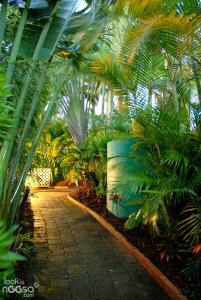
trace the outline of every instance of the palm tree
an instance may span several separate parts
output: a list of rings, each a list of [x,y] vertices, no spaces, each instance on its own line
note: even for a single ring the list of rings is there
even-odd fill
[[[193,7],[200,7],[199,1],[195,1],[190,6],[188,1],[163,1],[159,0],[145,1],[136,1],[117,1],[115,6],[114,13],[118,19],[111,26],[116,27],[118,22],[119,31],[121,32],[121,39],[118,39],[118,35],[115,28],[113,31],[115,37],[111,40],[111,44],[117,44],[117,38],[121,47],[117,47],[116,51],[113,46],[109,49],[107,54],[96,59],[91,67],[92,71],[111,86],[121,101],[130,101],[138,105],[145,103],[151,105],[152,101],[162,104],[171,101],[173,110],[177,113],[181,110],[189,111],[190,94],[192,85],[191,83],[195,81],[199,93],[199,61],[192,63],[192,57],[199,57],[199,41],[200,37],[199,30],[200,19],[199,10],[193,9]],[[125,15],[127,19],[125,22]]]
[[[94,105],[96,101],[97,93],[97,89],[98,83],[93,81],[88,78],[80,78],[78,76],[66,81],[63,90],[63,95],[61,103],[62,107],[62,111],[64,115],[64,118],[66,125],[74,140],[78,145],[84,143],[88,133],[89,120],[90,114],[90,110],[93,109]]]
[[[77,32],[83,31],[97,19],[102,18],[101,5],[94,1],[90,1],[85,9],[79,11],[79,0],[63,1],[47,2],[43,1],[27,1],[25,7],[22,5],[22,13],[19,13],[19,21],[15,37],[8,60],[6,75],[6,84],[13,83],[13,87],[12,96],[8,97],[6,94],[3,100],[4,105],[8,106],[10,102],[14,102],[14,110],[12,117],[15,123],[13,127],[10,127],[7,134],[2,143],[0,153],[0,199],[1,207],[0,216],[6,218],[9,224],[13,223],[21,198],[21,194],[23,190],[23,184],[29,170],[35,149],[44,127],[51,115],[56,101],[59,97],[71,60],[67,55],[63,56],[56,56],[64,50],[69,52],[79,48],[79,41],[73,43],[71,36]],[[6,29],[8,2],[3,0],[1,7],[0,45],[2,46],[7,34]],[[32,141],[32,145],[28,156],[25,152],[27,138],[32,127],[34,135]],[[57,76],[57,82],[55,82],[54,76]],[[106,1],[105,10],[109,2]],[[3,56],[8,54],[2,51]],[[27,117],[23,119],[25,112]],[[38,127],[32,125],[38,123]],[[40,122],[36,121],[40,117]]]
[[[199,126],[195,127],[195,132],[191,133],[191,115],[193,86],[196,86],[198,98],[200,93],[200,62],[199,58],[200,28],[200,1],[175,0],[169,1],[154,0],[148,1],[131,0],[133,1],[117,1],[113,11],[120,25],[122,20],[120,45],[116,50],[112,47],[108,48],[107,54],[96,57],[90,66],[93,73],[111,87],[116,95],[122,100],[130,103],[130,115],[134,117],[133,127],[137,141],[137,146],[145,150],[145,157],[136,157],[144,162],[146,170],[140,174],[129,174],[123,184],[126,188],[125,193],[129,193],[129,185],[131,190],[142,191],[143,196],[139,201],[141,208],[137,215],[132,215],[127,224],[130,227],[143,223],[149,223],[156,227],[158,218],[168,224],[170,215],[169,213],[170,207],[179,203],[177,209],[180,214],[186,203],[196,198],[200,177],[199,143],[200,139]],[[194,211],[198,211],[196,206],[181,228],[185,229],[188,223],[198,224],[199,214],[197,214],[198,218],[192,215]],[[144,106],[151,106],[153,99],[155,108],[145,110]],[[190,159],[189,149],[193,149],[194,158]],[[116,39],[117,33],[111,43]]]

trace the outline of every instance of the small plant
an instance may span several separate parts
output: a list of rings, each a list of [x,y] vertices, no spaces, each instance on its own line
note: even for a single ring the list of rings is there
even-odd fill
[[[19,253],[25,257],[28,258],[30,257],[33,251],[33,239],[31,237],[30,233],[25,233],[27,234],[18,234],[16,242],[16,248]]]
[[[198,251],[200,243],[199,244],[201,233],[201,203],[200,198],[199,198],[194,201],[186,206],[182,214],[182,215],[186,216],[179,224],[179,231],[180,233],[187,242],[191,243],[191,245],[197,244],[196,248],[193,250]]]
[[[161,262],[165,262],[169,264],[173,264],[176,260],[181,262],[183,259],[183,255],[189,251],[183,243],[179,240],[177,232],[175,229],[176,228],[176,224],[173,220],[168,226],[165,226],[165,230],[163,234],[159,236],[160,240],[160,241],[157,245],[160,252],[160,258]]]
[[[91,183],[92,182],[86,179],[84,179],[82,183],[81,190],[81,191],[85,193],[87,197],[92,196],[92,198],[95,194],[95,190],[93,184]]]
[[[201,243],[198,244],[192,247],[192,253],[195,254],[201,254]]]
[[[158,247],[160,251],[160,258],[161,262],[165,262],[169,264],[173,263],[176,260],[182,261],[182,253],[184,253],[186,251],[183,244],[178,242],[178,240],[174,237],[170,240],[165,237],[164,238],[159,244],[158,242]]]
[[[192,282],[196,283],[195,282],[199,283],[201,279],[201,244],[197,244],[191,248],[192,256],[189,258],[187,263],[185,267],[181,272],[188,281]]]
[[[1,294],[1,287],[3,287],[5,279],[12,278],[14,274],[14,267],[17,261],[21,261],[25,259],[24,257],[15,253],[10,251],[9,248],[13,243],[14,241],[14,237],[13,239],[12,235],[17,228],[17,226],[13,226],[11,229],[6,229],[6,225],[4,221],[0,221],[0,299],[4,299],[4,295]]]

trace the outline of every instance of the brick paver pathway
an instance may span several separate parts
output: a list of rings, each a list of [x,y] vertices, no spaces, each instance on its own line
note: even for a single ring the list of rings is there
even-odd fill
[[[147,273],[135,260],[119,242],[114,238],[95,220],[90,216],[79,209],[66,200],[66,193],[61,191],[41,191],[37,193],[37,197],[32,197],[31,201],[34,214],[34,241],[36,253],[36,258],[33,265],[34,279],[40,284],[38,289],[41,299],[68,300],[93,300],[97,299],[110,300],[130,299],[135,300],[160,300],[167,299],[160,287],[151,279]]]

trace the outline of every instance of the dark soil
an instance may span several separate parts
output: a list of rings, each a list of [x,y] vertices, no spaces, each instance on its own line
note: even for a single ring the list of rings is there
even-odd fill
[[[52,185],[52,186],[56,186],[67,187],[69,186],[69,183],[68,182],[64,180],[65,181],[60,181],[53,184]]]
[[[29,197],[24,206],[24,208],[21,215],[20,228],[19,233],[23,235],[29,234],[31,239],[27,241],[23,241],[23,243],[22,247],[28,247],[29,249],[28,255],[24,255],[24,253],[19,250],[18,252],[22,255],[26,257],[26,260],[17,263],[15,275],[16,277],[17,278],[24,282],[23,286],[32,286],[35,282],[32,269],[36,259],[36,256],[34,250],[33,237],[34,239],[34,217]],[[34,291],[34,297],[31,297],[31,299],[38,300],[42,300],[47,299],[39,295],[38,289],[35,286]],[[17,294],[18,295],[14,295],[9,299],[12,300],[18,300],[22,299],[21,295]]]
[[[22,235],[29,234],[31,239],[27,241],[22,241],[22,247],[28,247],[30,251],[26,257],[25,261],[18,262],[16,268],[16,277],[22,280],[27,285],[33,282],[31,266],[31,258],[32,258],[34,254],[33,247],[33,242],[30,240],[33,238],[34,234],[34,223],[33,212],[31,208],[31,204],[29,200],[30,199],[28,199],[25,204],[24,209],[22,213],[22,217],[20,223],[20,228],[19,232],[21,236]],[[20,248],[19,251],[20,253]]]
[[[110,223],[118,231],[122,233],[125,237],[160,269],[174,284],[186,294],[189,299],[195,299],[193,300],[201,299],[201,296],[199,288],[196,284],[190,283],[184,279],[181,275],[181,270],[185,267],[188,258],[190,254],[187,252],[186,256],[184,255],[181,260],[175,257],[171,260],[169,262],[165,261],[161,261],[161,250],[159,246],[161,239],[153,235],[148,228],[144,227],[139,227],[136,229],[131,230],[127,230],[124,225],[126,220],[118,218],[109,212],[106,207],[106,198],[97,196],[96,193],[89,183],[86,183],[77,190],[70,192],[71,196],[85,205],[96,212]]]

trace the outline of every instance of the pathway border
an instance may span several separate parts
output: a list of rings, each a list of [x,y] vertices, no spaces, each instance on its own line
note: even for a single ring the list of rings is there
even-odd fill
[[[138,261],[148,272],[155,281],[164,289],[166,293],[171,299],[176,300],[187,300],[187,299],[182,293],[164,274],[146,257],[132,244],[119,232],[109,223],[102,217],[92,210],[83,204],[76,200],[68,194],[67,193],[67,197],[70,202],[86,212],[96,219],[106,230],[110,232],[110,234],[120,241],[123,246],[128,250],[131,255],[135,257]]]

